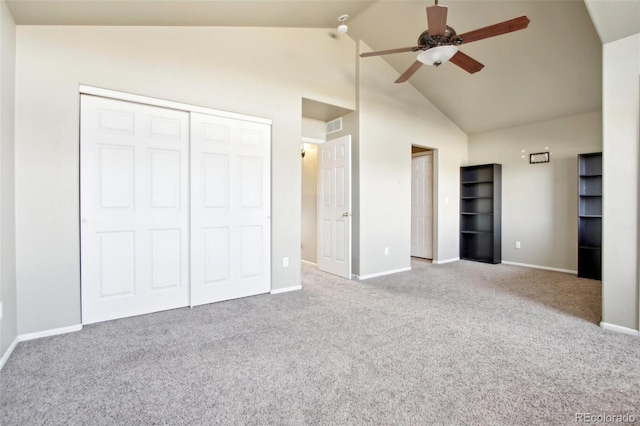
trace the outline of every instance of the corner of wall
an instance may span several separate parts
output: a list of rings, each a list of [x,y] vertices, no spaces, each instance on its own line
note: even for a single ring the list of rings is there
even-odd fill
[[[638,171],[640,163],[640,33],[603,45],[603,222],[602,226],[603,240],[602,267],[602,322],[636,331],[640,328],[640,288],[638,272],[639,252],[638,230],[640,226]]]
[[[0,321],[0,358],[3,365],[15,346],[17,337],[17,295],[15,251],[15,169],[14,165],[15,127],[15,63],[16,27],[11,14],[4,0],[2,0],[0,6],[0,301],[2,301],[2,317]]]

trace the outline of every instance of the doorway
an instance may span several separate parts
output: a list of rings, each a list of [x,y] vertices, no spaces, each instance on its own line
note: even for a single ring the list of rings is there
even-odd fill
[[[313,143],[308,139],[303,139],[302,150],[302,213],[301,248],[302,262],[316,265],[320,270],[351,279],[351,227],[352,223],[351,200],[351,136],[347,135],[321,143]]]
[[[413,267],[431,263],[434,257],[434,150],[417,146],[412,146],[411,157],[411,262]]]
[[[321,102],[302,98],[301,166],[302,170],[301,195],[301,263],[303,269],[315,268],[350,279],[352,265],[351,252],[352,248],[351,183],[351,134],[357,123],[355,111]]]

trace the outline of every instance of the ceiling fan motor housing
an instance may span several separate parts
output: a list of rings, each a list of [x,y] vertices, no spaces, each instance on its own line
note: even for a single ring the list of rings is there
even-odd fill
[[[439,35],[435,36],[431,36],[429,33],[429,30],[425,30],[419,37],[417,42],[418,46],[422,46],[425,50],[431,48],[438,46],[447,45],[453,45],[457,46],[461,45],[463,41],[461,37],[456,34],[455,30],[451,27],[447,25],[446,27],[444,36]]]

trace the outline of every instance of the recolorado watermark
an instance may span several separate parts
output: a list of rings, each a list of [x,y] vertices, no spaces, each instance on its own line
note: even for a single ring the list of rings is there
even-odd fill
[[[576,423],[590,424],[605,423],[635,423],[637,419],[635,415],[631,414],[613,414],[591,413],[575,413],[575,419]]]

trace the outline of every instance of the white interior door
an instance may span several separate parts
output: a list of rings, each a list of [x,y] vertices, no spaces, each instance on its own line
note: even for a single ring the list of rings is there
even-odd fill
[[[192,305],[196,305],[269,292],[270,286],[270,125],[192,113],[191,118],[191,239],[192,243],[191,260]]]
[[[332,274],[351,279],[351,140],[351,136],[346,136],[318,145],[318,237],[317,264],[319,269]]]
[[[81,96],[81,266],[82,320],[84,324],[187,306],[189,301],[188,262],[188,211],[188,176],[189,114],[185,112],[86,95]]]
[[[433,156],[430,152],[430,154],[418,156],[412,158],[412,186],[411,199],[412,203],[411,212],[411,256],[432,259],[433,257],[433,183]]]

